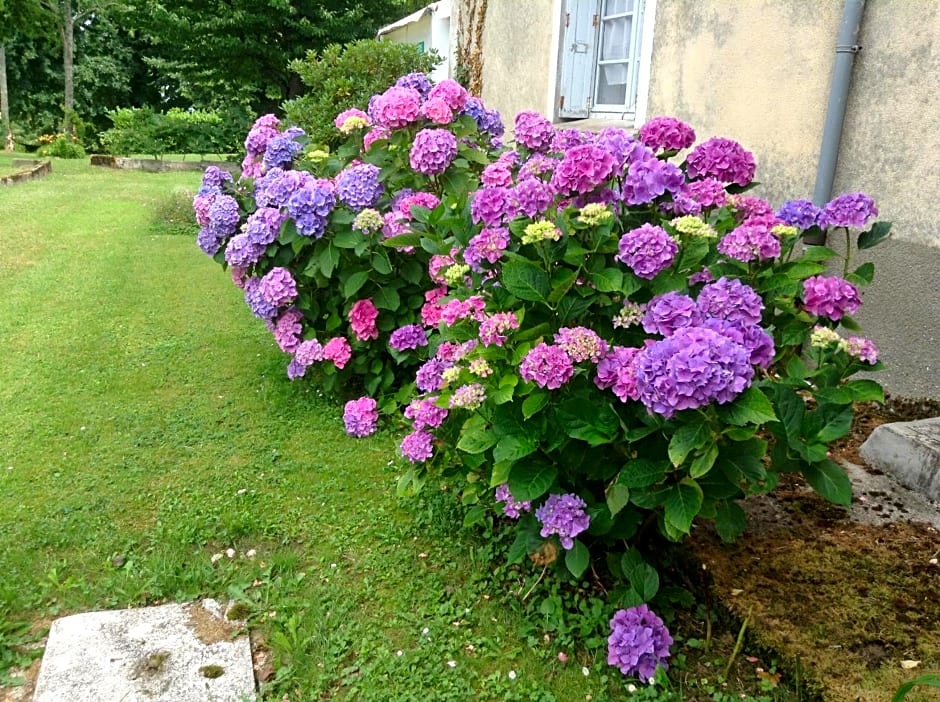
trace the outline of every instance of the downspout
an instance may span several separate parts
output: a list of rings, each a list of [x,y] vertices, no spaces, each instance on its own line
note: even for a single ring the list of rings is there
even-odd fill
[[[819,159],[813,197],[813,202],[820,207],[826,204],[831,198],[852,74],[856,54],[863,48],[857,44],[865,4],[865,0],[845,0],[835,53],[836,52],[825,123],[821,142]],[[806,237],[806,244],[825,244],[824,233],[814,237]]]

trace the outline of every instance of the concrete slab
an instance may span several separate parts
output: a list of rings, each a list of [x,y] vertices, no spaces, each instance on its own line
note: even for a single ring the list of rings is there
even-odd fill
[[[164,605],[157,607],[84,613],[58,619],[52,624],[32,702],[253,702],[256,698],[249,638],[238,623],[228,621],[221,606],[212,599],[197,603]]]
[[[940,417],[911,422],[895,422],[878,426],[860,448],[860,454],[870,465],[891,475],[903,485],[935,501],[940,501]]]

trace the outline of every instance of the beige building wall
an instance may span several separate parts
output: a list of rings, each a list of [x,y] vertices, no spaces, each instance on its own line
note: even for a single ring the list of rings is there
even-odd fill
[[[877,272],[874,284],[863,292],[865,304],[857,317],[867,334],[881,347],[887,371],[877,376],[889,390],[899,395],[940,397],[940,219],[935,212],[940,198],[940,170],[937,166],[940,136],[940,5],[935,0],[867,0],[858,43],[864,48],[857,54],[833,192],[865,191],[877,200],[883,218],[894,222],[893,238],[857,261],[874,260]],[[717,135],[736,139],[755,153],[761,187],[756,192],[778,205],[785,199],[812,196],[843,1],[830,0],[661,0],[657,6],[649,100],[649,115],[670,114],[692,123],[700,140]]]

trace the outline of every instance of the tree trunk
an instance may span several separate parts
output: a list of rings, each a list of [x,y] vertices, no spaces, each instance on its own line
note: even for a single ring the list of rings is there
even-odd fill
[[[2,115],[2,130],[4,141],[4,151],[13,151],[14,144],[11,129],[11,124],[9,110],[9,99],[7,79],[6,64],[5,47],[0,44],[0,115]]]
[[[62,14],[61,21],[63,48],[64,84],[64,109],[63,132],[70,136],[74,136],[74,126],[72,122],[72,117],[74,113],[74,20],[71,0],[63,0],[61,7]]]

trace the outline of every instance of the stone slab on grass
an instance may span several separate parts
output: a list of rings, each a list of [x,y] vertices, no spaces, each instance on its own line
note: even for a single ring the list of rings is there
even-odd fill
[[[934,501],[940,501],[940,417],[916,421],[888,423],[878,426],[860,448],[860,454],[870,465],[891,475],[900,483]]]
[[[255,701],[255,687],[249,638],[239,625],[227,620],[219,604],[212,600],[193,603],[78,614],[58,619],[52,624],[32,702],[230,702]]]

